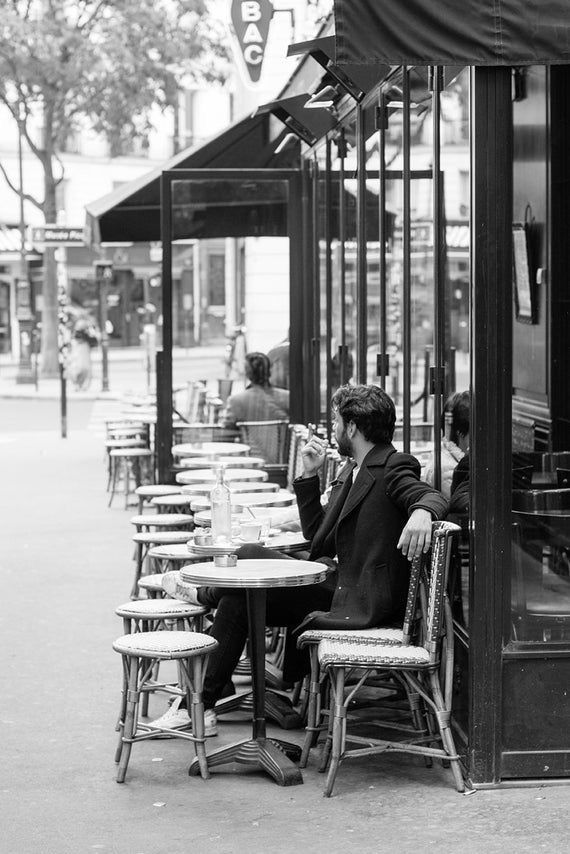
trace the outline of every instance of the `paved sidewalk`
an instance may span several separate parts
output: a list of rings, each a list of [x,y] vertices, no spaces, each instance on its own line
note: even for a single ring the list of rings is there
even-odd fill
[[[154,370],[148,375],[144,350],[139,347],[110,349],[108,360],[108,391],[102,392],[101,348],[94,349],[92,354],[93,376],[89,389],[76,392],[71,381],[67,381],[67,396],[71,399],[85,400],[116,399],[126,394],[143,395],[155,388],[156,379]],[[173,348],[173,387],[184,387],[188,381],[206,379],[215,389],[215,381],[224,376],[224,344],[188,348]],[[61,387],[59,378],[49,379],[38,377],[38,383],[17,383],[17,365],[5,356],[0,356],[0,398],[60,399]]]
[[[6,432],[0,419],[0,464],[4,487],[0,493],[3,663],[0,669],[0,719],[2,723],[1,854],[188,854],[189,850],[211,854],[281,854],[335,854],[343,852],[417,854],[432,850],[442,854],[495,854],[568,851],[567,819],[570,788],[560,787],[477,792],[465,797],[454,792],[450,771],[436,764],[431,770],[414,758],[392,755],[354,761],[341,768],[333,798],[322,797],[323,778],[313,757],[301,787],[279,788],[266,775],[226,768],[215,771],[209,783],[186,775],[193,748],[183,741],[164,740],[134,745],[126,784],[116,784],[114,758],[121,675],[120,659],[110,644],[123,631],[114,607],[128,599],[133,572],[130,516],[135,512],[118,505],[108,510],[101,437],[89,430],[76,430],[64,441],[54,432]],[[247,721],[222,722],[216,746],[243,738],[250,729]],[[303,733],[271,729],[274,734],[299,742]],[[164,699],[151,698],[151,714],[159,714],[166,708]]]

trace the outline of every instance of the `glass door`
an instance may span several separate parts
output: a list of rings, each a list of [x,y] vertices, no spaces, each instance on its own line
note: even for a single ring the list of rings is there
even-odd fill
[[[172,429],[172,292],[174,247],[179,243],[216,238],[238,238],[246,241],[246,255],[239,261],[243,271],[244,300],[247,349],[266,352],[283,337],[283,329],[289,327],[290,420],[306,421],[305,404],[307,390],[301,379],[307,375],[306,366],[312,363],[303,329],[304,317],[313,311],[303,291],[301,181],[300,172],[293,170],[180,170],[163,172],[161,186],[162,268],[164,325],[161,373],[162,381],[157,383],[159,419],[158,466],[160,478],[168,475]]]

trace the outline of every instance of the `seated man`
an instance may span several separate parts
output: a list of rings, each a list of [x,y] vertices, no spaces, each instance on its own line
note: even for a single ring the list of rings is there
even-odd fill
[[[337,390],[332,399],[335,438],[341,454],[350,458],[333,484],[326,509],[321,504],[318,471],[323,464],[327,442],[314,435],[303,449],[304,472],[294,483],[303,533],[311,542],[310,559],[328,564],[332,571],[323,583],[304,587],[270,589],[267,596],[267,625],[293,627],[295,635],[309,627],[355,629],[399,624],[403,620],[409,577],[409,561],[430,549],[432,520],[444,517],[448,504],[441,494],[419,479],[420,465],[414,457],[397,452],[391,443],[395,422],[395,409],[392,400],[381,388],[371,385],[344,386]],[[213,735],[216,723],[214,706],[230,681],[247,639],[247,612],[245,596],[242,590],[215,588],[196,588],[180,583],[178,572],[166,574],[162,586],[172,595],[216,609],[211,635],[220,643],[209,659],[203,694],[208,732]],[[285,681],[299,680],[307,665],[306,652],[298,653],[292,637],[286,650],[284,674]],[[259,546],[244,546],[237,554],[243,558],[278,558],[278,553]]]

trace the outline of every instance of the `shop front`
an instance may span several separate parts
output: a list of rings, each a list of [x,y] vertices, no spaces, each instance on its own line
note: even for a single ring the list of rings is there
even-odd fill
[[[419,457],[438,488],[451,489],[445,474],[450,436],[445,404],[451,394],[467,392],[469,424],[464,440],[464,502],[456,511],[463,533],[451,588],[455,638],[453,724],[467,776],[478,787],[560,781],[570,777],[570,705],[566,694],[570,665],[570,390],[567,378],[570,313],[568,224],[570,151],[567,111],[570,77],[566,52],[569,3],[553,2],[545,16],[536,2],[503,1],[500,18],[492,3],[441,4],[435,21],[428,0],[418,0],[396,7],[387,0],[335,0],[336,48],[329,28],[320,39],[291,48],[305,56],[280,98],[265,107],[267,150],[285,152],[289,137],[301,141],[301,161],[252,163],[250,153],[240,162],[191,163],[192,168],[166,169],[142,224],[136,222],[144,198],[101,215],[109,239],[116,239],[113,216],[132,223],[131,239],[156,238],[156,216],[161,215],[164,333],[160,395],[160,471],[168,474],[170,437],[173,258],[178,243],[201,236],[266,238],[288,241],[278,263],[289,282],[291,420],[320,422],[331,433],[329,402],[334,389],[346,381],[379,383],[394,397],[398,414],[396,444]],[[269,313],[273,308],[267,287],[259,296]]]
[[[454,724],[467,773],[475,787],[561,781],[569,776],[570,563],[570,388],[567,377],[570,293],[568,289],[567,184],[570,164],[567,107],[570,79],[562,32],[568,34],[567,3],[555,4],[538,22],[538,4],[505,3],[502,21],[469,2],[459,18],[449,3],[450,25],[442,34],[441,9],[435,22],[423,0],[398,8],[387,2],[335,0],[337,70],[364,64],[377,70],[376,82],[358,95],[332,75],[322,106],[336,116],[336,127],[303,152],[303,170],[308,182],[303,233],[312,237],[305,248],[305,309],[310,320],[312,390],[306,415],[330,425],[328,400],[341,381],[378,382],[394,397],[398,412],[397,443],[434,467],[434,483],[440,487],[448,429],[443,407],[450,393],[468,391],[471,400],[467,474],[469,485],[462,521],[461,557],[451,591],[456,637]],[[318,40],[305,46],[308,57],[319,52]]]

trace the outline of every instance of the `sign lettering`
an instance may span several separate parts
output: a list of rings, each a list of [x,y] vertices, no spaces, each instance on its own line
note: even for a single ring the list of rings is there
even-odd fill
[[[231,9],[231,19],[235,40],[239,49],[239,56],[242,66],[245,66],[246,82],[251,83],[257,83],[261,75],[261,71],[270,24],[273,14],[273,6],[271,0],[232,0]]]
[[[46,246],[81,246],[85,244],[83,229],[51,224],[37,227],[32,227],[30,236],[32,244],[42,244]]]

